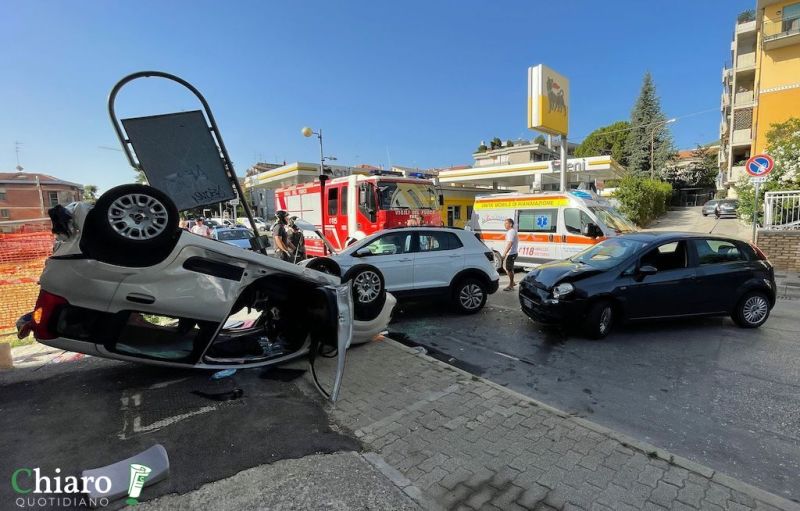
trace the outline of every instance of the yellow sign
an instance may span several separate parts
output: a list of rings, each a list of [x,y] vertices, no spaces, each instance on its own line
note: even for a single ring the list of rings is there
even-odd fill
[[[552,197],[550,198],[538,198],[516,199],[502,200],[504,199],[483,201],[476,201],[474,207],[476,210],[481,209],[513,209],[536,208],[546,208],[564,206],[569,205],[569,200],[564,197]]]
[[[546,66],[540,65],[529,68],[528,73],[528,128],[552,134],[558,134],[566,136],[568,132],[569,91],[569,81],[564,77]]]

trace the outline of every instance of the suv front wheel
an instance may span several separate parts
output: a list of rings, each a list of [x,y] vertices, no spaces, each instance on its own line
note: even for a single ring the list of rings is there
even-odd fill
[[[482,309],[486,303],[488,294],[486,285],[481,281],[475,278],[466,278],[460,280],[453,286],[452,293],[452,299],[454,307],[460,312],[464,314],[472,314],[476,313]]]

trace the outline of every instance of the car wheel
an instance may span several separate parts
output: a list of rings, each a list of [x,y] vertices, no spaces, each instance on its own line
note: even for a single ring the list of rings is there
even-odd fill
[[[181,232],[178,228],[179,217],[175,204],[166,194],[150,186],[137,184],[129,184],[113,188],[102,195],[97,201],[87,218],[80,246],[86,253],[99,261],[126,266],[147,266],[162,261],[173,249]]]
[[[705,217],[709,215],[706,213],[702,213],[702,217],[703,216]]]
[[[483,308],[487,300],[488,295],[486,285],[480,280],[473,278],[461,279],[453,288],[452,293],[453,304],[458,312],[465,314],[475,314]]]
[[[503,274],[505,271],[503,267],[503,263],[501,255],[496,251],[494,251],[493,263],[496,271],[500,274]]]
[[[770,310],[770,305],[768,297],[763,292],[753,291],[745,294],[738,303],[731,317],[737,325],[743,328],[756,328],[765,323],[769,316]]]
[[[610,332],[614,325],[616,318],[616,313],[613,304],[607,301],[601,301],[593,304],[590,308],[586,318],[585,332],[587,336],[593,339],[601,339],[606,337]]]
[[[337,264],[328,259],[322,258],[315,258],[307,264],[308,268],[327,274],[338,276],[340,276],[340,270]]]
[[[384,277],[376,267],[369,265],[360,265],[352,268],[346,273],[342,280],[351,282],[354,306],[354,316],[356,320],[368,321],[374,319],[380,312],[386,300],[386,293]]]

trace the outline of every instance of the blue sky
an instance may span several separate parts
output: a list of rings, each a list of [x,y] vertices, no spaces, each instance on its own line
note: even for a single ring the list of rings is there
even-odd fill
[[[317,141],[300,136],[301,126],[323,127],[327,152],[343,163],[395,164],[426,167],[471,163],[471,154],[481,140],[535,136],[526,129],[527,67],[543,62],[571,79],[571,139],[580,139],[598,126],[628,118],[645,70],[652,71],[665,113],[680,120],[671,126],[678,147],[686,148],[718,138],[721,69],[727,58],[736,14],[755,5],[754,0],[596,0],[478,2],[469,0],[387,1],[293,1],[275,2],[138,0],[134,2],[88,0],[72,1],[2,0],[0,10],[0,171],[12,171],[16,165],[14,142],[21,142],[20,160],[24,168],[106,188],[131,181],[133,174],[123,154],[100,146],[119,147],[106,112],[106,98],[115,81],[129,73],[150,68],[175,73],[196,85],[208,98],[239,175],[256,161],[317,161]],[[126,87],[118,100],[121,117],[194,109],[196,104],[177,87],[150,79]]]

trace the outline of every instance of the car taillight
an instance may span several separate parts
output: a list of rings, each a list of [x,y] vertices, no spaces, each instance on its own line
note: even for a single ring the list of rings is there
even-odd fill
[[[49,326],[53,318],[61,306],[68,304],[67,300],[44,290],[41,290],[39,295],[32,315],[33,323],[33,332],[35,337],[40,340],[54,339],[59,336],[51,331]]]
[[[768,260],[768,259],[765,253],[758,247],[753,243],[749,243],[750,245],[756,253],[759,260],[764,260],[764,261]]]
[[[494,255],[492,251],[486,251],[488,252],[484,252],[484,254],[490,262],[493,262],[494,260]]]

